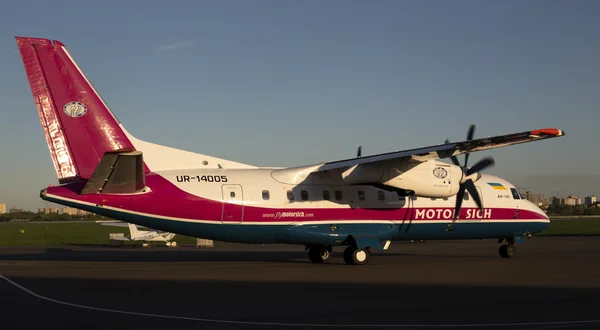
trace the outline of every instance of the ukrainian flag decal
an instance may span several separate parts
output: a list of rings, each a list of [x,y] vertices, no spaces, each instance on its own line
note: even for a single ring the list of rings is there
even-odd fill
[[[500,183],[488,182],[488,184],[492,187],[497,190],[509,190],[501,184]]]

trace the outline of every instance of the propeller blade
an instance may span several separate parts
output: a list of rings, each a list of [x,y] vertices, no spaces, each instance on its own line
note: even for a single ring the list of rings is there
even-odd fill
[[[475,126],[476,125],[470,125],[467,136],[467,141],[468,141],[472,140],[474,136]],[[470,153],[466,153],[465,156],[465,160],[464,167],[467,167]]]
[[[482,205],[481,199],[477,190],[472,180],[470,179],[466,181],[465,181],[464,185],[466,189],[473,198],[480,210],[483,208]]]
[[[493,157],[487,157],[481,160],[472,167],[467,170],[466,173],[467,176],[480,171],[489,167],[495,165],[495,161]]]
[[[450,158],[455,165],[459,167],[461,167],[459,162],[456,156],[451,156]]]
[[[470,125],[468,132],[467,139],[468,141],[472,140],[474,136],[475,126],[476,125]]]
[[[357,158],[360,158],[362,154],[362,146],[358,146],[357,153]]]
[[[456,201],[454,219],[452,220],[456,220],[458,218],[464,195],[464,188],[462,184],[461,184],[458,192],[456,196]]]
[[[450,158],[455,165],[459,167],[461,167],[459,162],[456,156],[451,156]],[[447,139],[445,141],[446,144],[450,143],[450,141],[451,140]]]

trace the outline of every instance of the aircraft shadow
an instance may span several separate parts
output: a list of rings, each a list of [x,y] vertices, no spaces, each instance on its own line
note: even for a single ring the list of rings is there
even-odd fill
[[[296,251],[275,251],[271,250],[257,251],[233,251],[213,250],[209,248],[203,248],[180,250],[176,248],[137,248],[123,247],[108,249],[105,245],[103,249],[93,250],[83,250],[76,247],[71,248],[65,247],[44,247],[43,252],[29,253],[17,253],[3,252],[0,248],[0,260],[41,261],[75,261],[136,263],[137,262],[183,262],[188,261],[205,262],[239,262],[282,263],[310,263],[307,252],[300,248]],[[380,255],[413,257],[417,254],[383,252],[385,253],[374,252],[371,257],[375,258]],[[333,250],[332,258],[342,260],[342,251]]]

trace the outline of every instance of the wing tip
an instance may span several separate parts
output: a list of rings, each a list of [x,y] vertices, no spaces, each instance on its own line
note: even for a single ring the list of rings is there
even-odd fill
[[[542,128],[544,129],[540,129],[531,131],[531,134],[534,135],[545,135],[560,136],[564,136],[565,134],[566,133],[562,130],[555,128]]]

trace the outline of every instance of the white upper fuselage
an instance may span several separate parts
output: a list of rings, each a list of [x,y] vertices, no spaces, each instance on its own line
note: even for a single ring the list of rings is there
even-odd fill
[[[280,178],[274,178],[273,169],[199,169],[197,170],[170,170],[157,173],[185,192],[203,198],[216,201],[260,208],[265,208],[265,217],[276,216],[276,213],[268,213],[274,210],[306,210],[311,213],[319,210],[382,209],[415,208],[423,210],[415,212],[415,220],[429,220],[452,221],[456,197],[440,198],[432,198],[413,196],[399,196],[396,192],[383,190],[370,185],[348,185],[336,175],[322,176],[296,184],[282,182]],[[483,174],[475,184],[481,196],[484,210],[470,210],[478,207],[467,192],[463,201],[462,208],[467,209],[467,216],[458,220],[474,220],[491,219],[491,209],[517,209],[526,210],[540,214],[548,222],[545,213],[535,205],[523,198],[514,185],[499,177]],[[241,193],[232,198],[223,187],[227,185],[235,185],[241,187]],[[263,220],[251,218],[242,218],[243,223],[248,223]],[[500,189],[495,188],[488,183],[501,184]],[[381,220],[373,218],[364,220],[374,221]],[[310,221],[310,216],[306,220]]]

